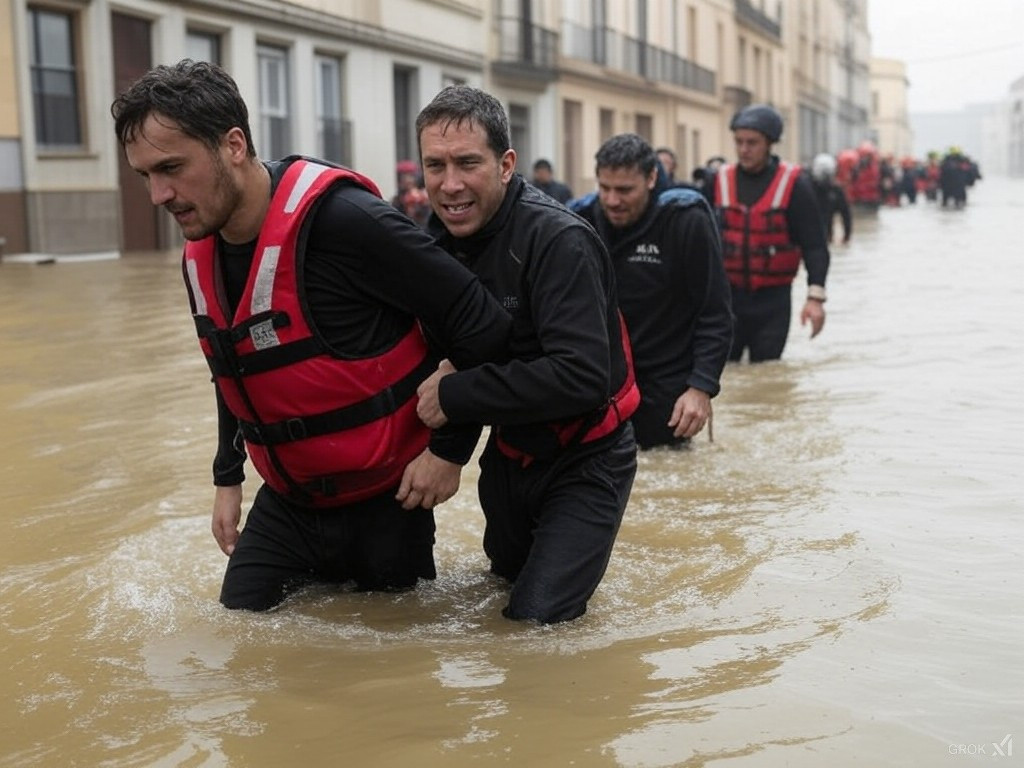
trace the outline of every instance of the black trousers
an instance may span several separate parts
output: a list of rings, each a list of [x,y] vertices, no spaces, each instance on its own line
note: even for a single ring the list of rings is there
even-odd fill
[[[601,440],[599,447],[577,446],[553,461],[534,461],[524,467],[521,462],[507,458],[497,449],[493,433],[480,459],[481,472],[478,491],[486,521],[484,548],[494,573],[514,583],[503,615],[512,619],[531,619],[546,623],[565,621],[582,615],[605,572],[636,473],[637,458],[632,426],[627,423],[617,432]]]
[[[751,292],[732,286],[732,309],[735,319],[733,343],[729,355],[729,361],[740,361],[745,349],[749,349],[749,362],[759,362],[781,358],[789,333],[792,307],[791,303],[792,285],[767,287]]]
[[[437,577],[433,557],[435,525],[432,510],[404,510],[394,498],[395,489],[367,500],[336,508],[312,509],[293,504],[264,485],[258,492],[227,566],[220,597],[221,604],[233,609],[266,610],[277,605],[291,592],[313,582],[345,583],[353,580],[358,590],[402,591],[413,588],[420,577],[432,579]]]

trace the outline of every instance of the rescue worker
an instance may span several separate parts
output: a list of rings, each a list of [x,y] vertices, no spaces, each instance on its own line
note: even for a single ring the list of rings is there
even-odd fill
[[[825,153],[816,155],[812,162],[811,179],[819,211],[828,244],[834,242],[834,223],[836,215],[840,216],[843,229],[842,244],[848,244],[852,231],[852,219],[850,207],[845,193],[835,180],[837,161],[832,155]]]
[[[792,284],[802,261],[806,268],[808,285],[806,298],[800,313],[801,325],[810,323],[812,339],[820,333],[825,321],[825,282],[829,264],[829,254],[813,189],[798,165],[782,161],[770,150],[782,135],[783,121],[777,110],[767,105],[751,105],[736,113],[730,123],[739,162],[720,167],[710,196],[718,214],[722,236],[725,267],[732,290],[732,308],[736,321],[730,359],[737,362],[748,349],[750,363],[781,358],[790,326]]]
[[[872,142],[863,140],[856,150],[858,158],[851,177],[851,201],[859,207],[871,211],[877,211],[882,199],[881,174],[880,163],[877,150]]]
[[[450,423],[479,431],[481,423],[492,427],[480,460],[479,495],[485,519],[484,547],[492,572],[512,583],[505,617],[551,623],[582,616],[606,569],[632,485],[637,459],[633,428],[628,420],[640,402],[614,290],[614,273],[607,252],[592,227],[528,183],[515,172],[516,152],[510,145],[508,119],[498,99],[470,86],[454,85],[444,88],[418,115],[416,125],[426,186],[434,211],[428,229],[451,255],[474,271],[512,315],[511,363],[457,371],[446,365],[420,387],[419,413],[429,427]]]
[[[116,132],[129,164],[145,180],[152,202],[172,213],[186,240],[183,271],[200,344],[216,384],[218,427],[212,533],[229,559],[219,599],[228,608],[266,610],[309,581],[353,582],[359,590],[406,590],[435,575],[433,506],[456,493],[435,481],[451,474],[433,471],[461,457],[460,435],[430,434],[417,417],[415,389],[445,355],[466,368],[506,355],[510,318],[473,275],[435,246],[427,234],[383,199],[374,183],[359,173],[298,156],[263,163],[255,154],[245,105],[232,78],[218,66],[188,60],[150,70],[112,103]],[[239,535],[246,455],[263,479]],[[437,355],[428,349],[420,324],[441,344]]]
[[[595,155],[598,192],[574,202],[572,208],[594,226],[611,253],[620,305],[629,333],[642,404],[632,418],[639,446],[644,450],[661,445],[682,446],[699,433],[711,417],[711,399],[720,392],[720,379],[733,338],[729,286],[722,261],[721,246],[713,215],[703,196],[695,190],[660,186],[655,153],[642,137],[628,132],[608,139]]]
[[[423,228],[430,214],[430,204],[420,178],[417,164],[411,160],[402,160],[396,166],[396,175],[398,191],[391,200],[391,204]]]
[[[962,152],[958,146],[952,146],[942,162],[940,168],[941,205],[945,208],[951,202],[958,209],[966,205],[967,199],[967,188],[974,183],[975,178],[970,161]]]

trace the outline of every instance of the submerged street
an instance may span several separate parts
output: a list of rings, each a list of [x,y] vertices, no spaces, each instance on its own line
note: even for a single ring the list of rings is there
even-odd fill
[[[582,620],[545,628],[503,620],[504,588],[487,574],[472,462],[457,497],[437,509],[439,578],[407,594],[357,594],[324,588],[305,592],[268,615],[227,612],[216,602],[225,561],[209,531],[216,429],[213,390],[196,342],[176,254],[131,254],[110,262],[0,265],[0,409],[5,439],[0,450],[0,644],[5,667],[0,684],[0,766],[204,766],[360,765],[386,768],[487,765],[759,768],[974,765],[1005,749],[1024,712],[1022,501],[1024,270],[1017,236],[1024,213],[1024,181],[988,177],[972,189],[965,210],[945,210],[926,202],[857,216],[851,245],[833,247],[825,330],[813,342],[795,320],[782,362],[727,367],[714,409],[714,443],[703,433],[686,452],[645,452],[608,572]],[[257,488],[250,470],[246,500]]]

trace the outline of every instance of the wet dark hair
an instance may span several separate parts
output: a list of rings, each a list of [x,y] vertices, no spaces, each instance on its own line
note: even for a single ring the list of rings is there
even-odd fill
[[[537,159],[533,165],[533,169],[534,171],[542,169],[549,171],[553,171],[552,163],[546,159]]]
[[[111,113],[115,121],[115,132],[122,146],[135,139],[150,114],[159,114],[176,123],[185,135],[194,138],[215,149],[226,132],[236,127],[244,132],[249,157],[255,157],[256,153],[248,120],[248,111],[235,82],[222,68],[213,64],[185,59],[173,65],[161,65],[154,68],[137,80],[115,99],[111,106]]]
[[[417,117],[415,125],[418,143],[426,127],[440,123],[442,128],[446,129],[453,124],[457,127],[467,124],[471,126],[476,123],[486,131],[488,145],[500,159],[507,150],[511,148],[507,115],[501,103],[493,96],[479,89],[465,85],[450,85],[441,90],[427,106],[423,108]]]
[[[646,177],[656,166],[657,160],[655,152],[649,143],[635,133],[624,133],[612,137],[604,142],[595,155],[595,170],[599,171],[603,168],[628,168],[635,167]]]

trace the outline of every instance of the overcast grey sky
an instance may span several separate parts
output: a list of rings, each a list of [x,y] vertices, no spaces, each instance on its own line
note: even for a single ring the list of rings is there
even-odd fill
[[[1024,0],[869,0],[868,16],[873,56],[900,59],[906,62],[910,87],[908,99],[910,113],[958,110],[967,104],[1000,100],[1007,94],[1011,82],[1024,75]]]

